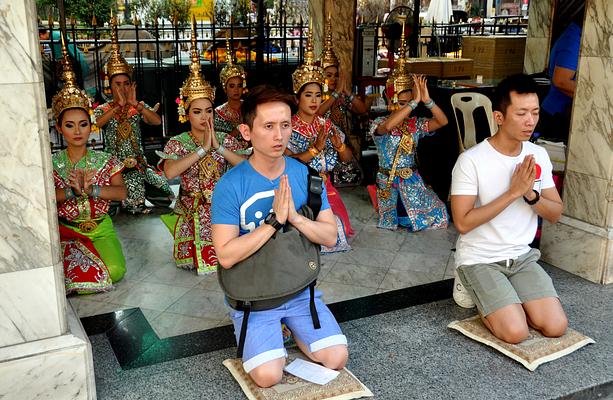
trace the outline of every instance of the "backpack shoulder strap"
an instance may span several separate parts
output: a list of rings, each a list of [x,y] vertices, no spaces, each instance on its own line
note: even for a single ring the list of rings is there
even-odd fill
[[[307,204],[313,212],[315,221],[321,208],[322,204],[321,196],[323,192],[323,179],[316,170],[311,167],[307,165],[308,173],[308,195]]]

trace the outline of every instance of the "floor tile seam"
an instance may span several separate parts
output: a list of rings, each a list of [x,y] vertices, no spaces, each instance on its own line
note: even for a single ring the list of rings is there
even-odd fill
[[[341,262],[340,263],[348,265],[355,265],[365,267],[378,268],[382,269],[385,268],[389,268],[391,265],[391,263],[380,264],[376,265],[361,263],[357,261],[349,262],[341,260],[338,260],[337,263]]]
[[[408,251],[404,251],[401,249],[395,252],[396,254],[395,260],[398,256],[404,255],[405,256],[411,256],[409,255],[418,256],[435,256],[444,257],[450,255],[448,254],[453,252],[450,250],[443,252],[438,252]]]
[[[450,268],[454,268],[456,266],[454,265],[450,266],[449,262],[450,262],[452,255],[453,257],[453,252],[450,252],[449,256],[446,263],[443,273],[443,275],[441,278],[441,280],[444,280],[447,274],[447,270]]]
[[[390,266],[388,270],[388,272],[392,271],[397,272],[418,273],[432,273],[432,270],[439,268],[443,270],[443,272],[444,272],[446,268],[443,264],[443,266],[437,266],[431,267],[427,270],[418,270],[410,269],[402,267],[398,267]],[[443,280],[445,279],[440,279]]]
[[[347,281],[341,281],[343,282],[329,280],[328,278],[332,272],[332,270],[330,270],[326,275],[323,281],[323,282],[345,284],[345,285],[358,287],[371,288],[378,289],[378,285],[380,285],[383,280],[385,276],[384,274],[384,276],[380,283],[375,287],[376,286],[366,286],[362,284],[348,283],[344,283]],[[387,271],[384,272],[387,274]]]
[[[367,286],[350,283],[339,282],[337,281],[324,280],[323,282],[326,283],[339,284],[356,288],[365,289],[373,289],[377,290],[378,289],[378,285],[377,287],[373,286]],[[355,298],[349,298],[351,299],[347,299],[347,300],[351,300]]]
[[[194,280],[195,283],[192,283],[192,286],[180,285],[174,285],[170,284],[170,286],[172,286],[182,288],[189,288],[191,289],[199,285],[203,280],[204,279],[199,279],[201,280]],[[141,280],[144,282],[153,283],[162,283],[164,282],[158,281],[146,281],[145,279]],[[155,272],[152,272],[148,277],[155,274]]]
[[[377,291],[382,290],[386,290],[387,292],[387,288],[382,288],[383,283],[387,277],[387,276],[389,273],[391,267],[389,268],[388,268],[385,274],[383,279],[379,285],[377,289]]]

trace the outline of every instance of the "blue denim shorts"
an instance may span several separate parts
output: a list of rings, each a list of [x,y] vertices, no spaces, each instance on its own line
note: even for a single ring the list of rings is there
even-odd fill
[[[251,312],[249,316],[244,348],[243,353],[243,367],[247,373],[259,366],[269,361],[287,356],[284,344],[281,324],[285,323],[297,340],[307,345],[312,352],[336,345],[347,345],[347,340],[329,309],[321,299],[321,291],[315,290],[315,303],[321,326],[320,330],[314,328],[309,305],[310,297],[308,288],[284,304],[276,308],[268,310]],[[233,322],[236,340],[238,344],[243,317],[243,312],[230,308],[229,314]]]

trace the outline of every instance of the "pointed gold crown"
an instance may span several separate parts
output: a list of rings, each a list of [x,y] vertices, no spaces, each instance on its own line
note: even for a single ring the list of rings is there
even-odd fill
[[[389,99],[395,104],[398,102],[398,96],[401,92],[412,89],[414,82],[409,70],[406,58],[405,31],[405,24],[403,21],[402,29],[401,40],[399,51],[399,59],[397,60],[393,70],[390,75],[386,83],[386,93]]]
[[[338,67],[339,61],[336,55],[333,50],[332,35],[331,17],[332,16],[328,15],[328,19],[326,27],[326,36],[324,44],[324,49],[321,56],[321,66],[324,70],[329,67],[334,66]]]
[[[131,80],[133,69],[127,62],[120,52],[120,47],[118,42],[117,29],[117,20],[116,16],[112,14],[111,17],[111,53],[105,67],[109,80],[115,75],[122,74],[126,74]]]
[[[293,85],[293,89],[296,95],[303,86],[309,83],[316,83],[322,86],[324,81],[323,69],[315,64],[315,59],[313,49],[313,37],[312,20],[309,25],[304,64],[298,67],[292,74]]]
[[[225,91],[227,81],[233,77],[237,77],[241,78],[243,83],[243,87],[246,87],[246,74],[242,66],[234,64],[233,58],[233,54],[228,35],[226,37],[226,64],[220,73],[220,82]]]
[[[186,112],[191,102],[197,99],[204,98],[210,100],[213,104],[215,96],[215,88],[210,85],[210,83],[205,80],[201,74],[201,70],[199,54],[196,41],[195,16],[192,16],[191,39],[191,57],[190,74],[179,91],[179,98],[177,98],[179,117],[180,122],[187,122]]]
[[[64,82],[64,86],[56,93],[52,99],[52,108],[56,122],[60,115],[66,110],[74,108],[79,108],[84,110],[89,115],[93,115],[91,108],[91,100],[84,90],[81,90],[76,83],[76,75],[72,69],[72,63],[65,44],[64,34],[62,31],[61,38],[62,52],[63,56],[61,63],[62,72],[61,73],[61,78]],[[91,121],[95,124],[95,119]]]

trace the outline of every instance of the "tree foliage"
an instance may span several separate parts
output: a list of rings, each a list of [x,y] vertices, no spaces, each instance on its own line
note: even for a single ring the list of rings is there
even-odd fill
[[[189,22],[190,18],[191,0],[162,0],[162,9],[165,15],[163,16],[174,22],[176,20],[178,24],[183,25]]]
[[[91,25],[94,14],[98,24],[101,25],[105,22],[110,20],[110,9],[115,6],[116,0],[64,0],[65,14],[67,21],[72,17],[84,24]],[[37,9],[38,13],[41,18],[46,18],[50,12],[57,15],[57,4],[55,0],[36,0]]]

